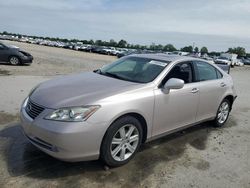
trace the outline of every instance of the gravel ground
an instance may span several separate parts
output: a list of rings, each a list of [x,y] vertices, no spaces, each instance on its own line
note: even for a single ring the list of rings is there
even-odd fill
[[[98,55],[48,47],[27,44],[10,42],[12,44],[19,46],[33,54],[35,58],[34,64],[30,66],[21,66],[17,67],[6,65],[0,65],[0,94],[1,98],[0,103],[0,187],[92,187],[202,187],[218,187],[233,188],[237,187],[250,188],[250,182],[250,91],[249,87],[250,79],[250,67],[233,68],[231,72],[238,94],[233,110],[225,127],[223,128],[215,128],[209,123],[202,124],[143,145],[140,151],[132,161],[128,164],[119,168],[109,169],[105,168],[102,163],[98,161],[74,163],[68,163],[57,160],[45,154],[34,147],[25,139],[21,132],[18,120],[18,110],[21,102],[28,93],[30,89],[38,83],[51,78],[58,74],[65,74],[90,70],[97,68],[115,59],[114,57]]]

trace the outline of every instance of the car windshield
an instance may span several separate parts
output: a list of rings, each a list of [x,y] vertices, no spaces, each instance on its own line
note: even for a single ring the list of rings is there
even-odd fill
[[[146,58],[138,57],[124,57],[113,63],[102,68],[95,72],[103,75],[112,77],[123,80],[139,83],[147,83],[153,81],[162,71],[168,64],[169,62],[165,61]]]

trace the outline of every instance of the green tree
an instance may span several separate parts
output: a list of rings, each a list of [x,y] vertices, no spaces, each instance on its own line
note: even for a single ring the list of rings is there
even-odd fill
[[[230,53],[234,53],[238,55],[239,56],[245,56],[246,54],[245,48],[241,47],[236,47],[234,48],[229,48],[227,52]]]
[[[121,39],[118,43],[118,47],[123,48],[125,48],[127,46],[127,42],[125,40]]]
[[[172,52],[178,50],[173,46],[175,45],[169,44],[168,44],[164,46],[163,50],[165,51]]]
[[[149,47],[150,50],[155,50],[155,45],[156,47],[155,43],[152,43]]]
[[[163,45],[159,44],[154,46],[154,50],[159,51],[163,50],[164,46],[163,48]]]
[[[208,51],[207,47],[202,47],[200,51],[202,55],[203,54],[208,53]]]
[[[79,41],[76,39],[71,39],[70,42],[71,42],[75,43]]]
[[[194,50],[195,53],[198,53],[199,52],[199,48],[197,47],[195,47]]]
[[[186,46],[180,49],[182,50],[180,51],[192,53],[193,51],[193,47],[191,46]]]
[[[84,44],[88,44],[88,41],[86,40],[82,40],[80,41]]]
[[[92,39],[88,41],[88,45],[89,44],[93,45],[94,43],[94,41]]]
[[[137,45],[134,45],[135,50],[136,49],[140,49],[140,45],[139,44],[135,44]]]
[[[117,47],[115,46],[117,46],[117,42],[113,39],[112,38],[109,42],[109,46]]]
[[[101,40],[96,40],[95,43],[95,45],[102,46],[103,46],[103,41]]]
[[[221,53],[220,52],[216,52],[212,51],[214,52],[210,52],[209,55],[212,56],[220,56]]]

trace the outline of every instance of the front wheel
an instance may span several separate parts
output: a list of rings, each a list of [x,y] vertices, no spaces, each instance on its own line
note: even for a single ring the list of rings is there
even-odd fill
[[[11,56],[9,59],[9,63],[12,65],[19,65],[21,63],[18,57],[14,56]]]
[[[215,118],[214,122],[216,127],[222,127],[226,122],[229,116],[231,105],[230,101],[226,99],[224,99],[221,103],[217,112],[216,118]]]
[[[108,166],[115,167],[123,165],[129,162],[134,156],[141,144],[142,140],[142,130],[140,122],[135,118],[131,116],[126,116],[119,119],[112,124],[107,131],[104,138],[101,148],[101,158]]]

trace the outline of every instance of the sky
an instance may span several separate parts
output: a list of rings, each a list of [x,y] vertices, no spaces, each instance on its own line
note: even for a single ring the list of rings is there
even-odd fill
[[[153,43],[165,45],[170,43],[174,45],[178,48],[185,46],[194,44],[200,48],[206,45],[210,51],[225,51],[230,47],[242,46],[250,53],[250,0],[39,0],[0,0],[0,32],[5,31],[24,34],[42,36],[85,39],[102,40],[108,40],[113,39],[117,40],[124,39],[130,43],[135,44],[149,45]]]

